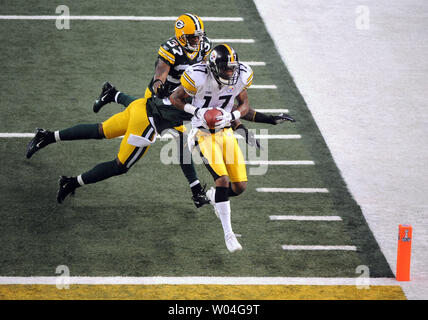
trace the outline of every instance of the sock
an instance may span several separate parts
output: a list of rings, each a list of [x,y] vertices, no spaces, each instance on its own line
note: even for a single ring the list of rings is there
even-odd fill
[[[254,122],[265,123],[271,124],[275,124],[275,121],[274,121],[272,116],[270,114],[269,116],[264,114],[260,112],[255,112],[253,120]]]
[[[113,176],[120,175],[128,171],[123,167],[118,165],[116,159],[111,161],[98,164],[90,170],[80,175],[80,179],[78,176],[78,181],[80,185],[85,184],[89,184],[98,182],[104,180]]]
[[[120,104],[124,106],[125,106],[125,108],[129,106],[129,104],[138,99],[134,97],[133,97],[123,93],[124,92],[118,92],[115,97],[115,101]]]
[[[99,124],[82,124],[73,127],[55,132],[55,137],[57,141],[59,140],[63,141],[69,140],[92,139],[100,139],[104,138],[99,131]]]
[[[199,181],[200,180],[195,180],[194,182],[190,183],[190,187],[193,195],[195,196],[199,194],[202,190],[202,187]],[[184,170],[183,171],[184,173]]]
[[[191,188],[193,195],[195,195],[202,190],[202,186],[200,185],[194,165],[190,152],[186,146],[184,146],[184,135],[181,133],[179,133],[179,138],[177,142],[178,143],[179,161],[181,169],[187,180]]]
[[[225,236],[230,233],[233,233],[231,223],[231,217],[230,202],[227,195],[228,191],[228,187],[216,187],[215,198],[215,205],[222,225]]]

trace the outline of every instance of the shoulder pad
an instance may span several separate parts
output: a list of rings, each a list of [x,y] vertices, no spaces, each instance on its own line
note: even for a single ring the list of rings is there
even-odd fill
[[[175,61],[175,54],[176,50],[173,49],[180,46],[179,44],[174,37],[173,37],[162,43],[158,51],[158,53],[159,57],[167,63],[173,65],[174,65]]]

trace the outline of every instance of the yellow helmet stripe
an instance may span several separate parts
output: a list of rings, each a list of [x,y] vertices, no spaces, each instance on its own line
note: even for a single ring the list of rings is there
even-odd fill
[[[235,62],[235,57],[233,49],[228,45],[227,44],[223,44],[228,50],[231,58],[230,62]]]
[[[173,55],[167,51],[161,46],[158,52],[158,54],[167,60],[172,64],[174,64],[175,60],[175,59],[174,55]]]
[[[186,91],[187,92],[190,94],[195,95],[197,91],[197,88],[196,88],[193,80],[184,72],[181,78],[181,84]]]

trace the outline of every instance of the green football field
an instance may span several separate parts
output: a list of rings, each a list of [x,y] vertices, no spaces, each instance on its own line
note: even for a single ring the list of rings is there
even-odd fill
[[[394,277],[362,214],[361,210],[350,194],[315,122],[285,65],[280,58],[252,2],[241,0],[217,0],[214,8],[211,1],[170,1],[154,2],[128,1],[122,4],[97,1],[74,1],[68,5],[72,15],[127,16],[176,16],[189,11],[203,17],[242,17],[244,21],[228,22],[205,21],[207,36],[213,39],[254,39],[254,42],[230,42],[242,61],[266,62],[264,65],[254,65],[254,85],[276,85],[276,89],[249,89],[250,104],[257,109],[287,109],[297,122],[274,126],[245,122],[248,128],[257,129],[256,134],[281,135],[301,135],[295,139],[263,139],[268,160],[313,161],[314,165],[271,165],[263,176],[250,174],[254,165],[247,165],[249,176],[247,191],[241,196],[231,199],[233,229],[241,235],[242,252],[231,254],[227,251],[220,222],[209,205],[197,210],[192,202],[190,190],[178,164],[163,164],[160,155],[172,140],[158,141],[127,174],[78,189],[75,196],[66,199],[63,204],[57,204],[56,195],[59,175],[79,175],[101,162],[116,158],[120,140],[76,141],[51,145],[28,160],[24,157],[29,138],[1,136],[0,201],[0,276],[54,276],[57,265],[67,265],[74,276],[159,276],[182,277],[186,276],[305,277],[357,277],[356,268],[362,264],[369,268],[371,277]],[[92,112],[92,104],[99,94],[103,81],[111,81],[118,89],[137,97],[142,95],[153,73],[159,45],[173,35],[174,21],[138,21],[70,20],[70,30],[57,30],[54,20],[17,20],[1,19],[0,24],[0,89],[1,133],[31,133],[38,127],[54,130],[62,129],[81,123],[98,123],[123,109],[117,104],[105,106],[97,115]],[[55,15],[56,1],[5,1],[0,8],[0,15]],[[271,215],[314,216],[340,216],[338,221],[269,220]],[[356,250],[283,250],[282,245],[323,246],[355,246]],[[326,188],[328,192],[293,193],[259,192],[257,188]],[[204,166],[199,163],[196,168],[201,181],[213,186],[213,180]]]

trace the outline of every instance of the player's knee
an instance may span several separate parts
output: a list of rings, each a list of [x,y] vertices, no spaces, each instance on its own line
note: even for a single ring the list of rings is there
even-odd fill
[[[226,175],[218,177],[215,181],[215,183],[217,187],[226,187],[226,189],[229,185],[229,177]]]
[[[115,162],[116,166],[116,173],[119,175],[124,174],[130,169],[125,166],[127,165],[122,164],[118,158],[117,157]]]
[[[232,188],[234,192],[238,195],[242,194],[246,189],[247,183],[245,182],[235,182],[237,183],[232,183]]]

